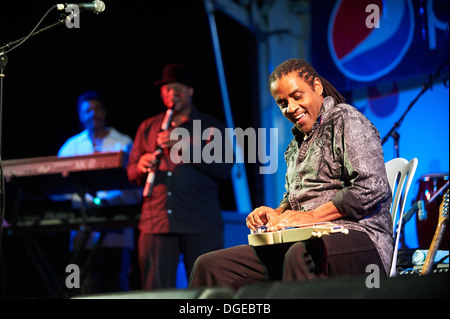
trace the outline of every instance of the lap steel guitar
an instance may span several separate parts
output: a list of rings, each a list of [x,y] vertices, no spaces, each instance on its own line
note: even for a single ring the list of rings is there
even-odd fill
[[[267,245],[301,241],[309,239],[312,237],[320,237],[324,235],[329,235],[335,233],[341,233],[348,234],[348,229],[336,224],[329,222],[323,222],[325,223],[306,224],[271,232],[267,231],[267,228],[263,226],[251,231],[251,234],[248,235],[248,241],[250,245],[255,246]]]

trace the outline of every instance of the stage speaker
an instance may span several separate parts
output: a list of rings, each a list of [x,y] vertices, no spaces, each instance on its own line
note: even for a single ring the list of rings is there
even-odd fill
[[[229,299],[233,298],[234,292],[232,289],[224,287],[213,287],[209,288],[176,289],[161,289],[149,291],[136,290],[134,291],[99,294],[85,295],[74,296],[70,299]]]
[[[412,275],[380,279],[378,287],[368,288],[366,281],[368,277],[354,277],[334,279],[318,279],[313,281],[303,282],[278,282],[258,284],[254,284],[242,287],[237,291],[234,297],[236,299],[449,299],[449,276],[447,272],[443,274],[432,274],[425,276]]]

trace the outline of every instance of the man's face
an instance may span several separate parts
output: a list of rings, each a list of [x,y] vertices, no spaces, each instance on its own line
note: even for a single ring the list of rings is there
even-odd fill
[[[272,95],[284,116],[292,122],[301,131],[305,133],[310,133],[314,123],[317,120],[319,112],[323,102],[322,94],[323,90],[322,84],[318,78],[315,79],[312,87],[306,82],[298,76],[298,72],[294,71],[272,82],[271,87],[271,91]]]
[[[193,88],[183,84],[179,83],[169,83],[162,86],[160,90],[161,90],[161,97],[164,103],[167,108],[172,108],[176,112],[180,112],[191,106],[193,93]]]
[[[79,117],[81,122],[86,129],[90,130],[94,130],[103,129],[105,126],[106,111],[100,101],[94,100],[88,100],[82,102],[79,109]]]

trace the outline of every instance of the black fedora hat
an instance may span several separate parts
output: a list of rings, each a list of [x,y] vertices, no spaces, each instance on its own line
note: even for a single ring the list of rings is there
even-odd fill
[[[163,72],[162,79],[153,83],[156,86],[161,86],[166,84],[175,82],[184,84],[191,87],[196,86],[193,80],[192,75],[188,67],[182,64],[177,63],[173,63],[165,66]]]

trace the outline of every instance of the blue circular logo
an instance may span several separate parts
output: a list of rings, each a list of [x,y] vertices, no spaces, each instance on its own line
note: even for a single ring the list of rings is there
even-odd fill
[[[332,11],[328,31],[328,43],[331,56],[336,66],[344,75],[353,80],[361,82],[368,82],[376,80],[389,73],[400,63],[411,45],[414,33],[414,15],[413,6],[409,0],[388,1],[376,0],[357,1],[347,0],[339,0]],[[368,5],[375,6],[379,11],[379,28],[367,23],[367,19],[370,14],[377,14],[377,12],[365,12]]]

